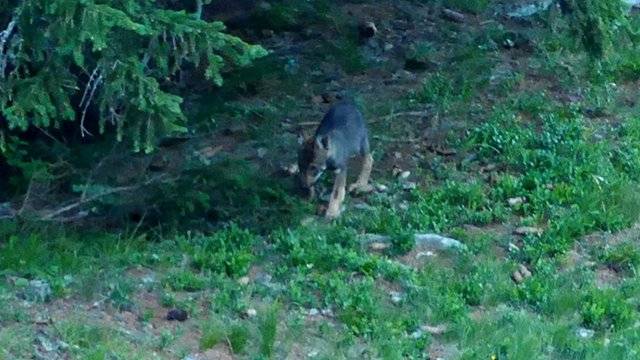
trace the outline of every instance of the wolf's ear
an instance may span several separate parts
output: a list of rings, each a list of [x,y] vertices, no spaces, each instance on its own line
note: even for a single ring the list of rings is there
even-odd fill
[[[330,142],[328,136],[323,136],[316,138],[316,147],[325,151],[328,151],[330,146]]]

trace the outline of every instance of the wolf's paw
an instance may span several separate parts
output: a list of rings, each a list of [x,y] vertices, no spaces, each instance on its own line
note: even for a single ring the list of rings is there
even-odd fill
[[[365,184],[355,183],[350,185],[348,189],[349,193],[358,194],[364,194],[369,193],[374,191],[375,189],[372,185],[368,184]]]
[[[340,210],[336,208],[337,209],[332,209],[331,207],[326,211],[325,215],[325,219],[329,221],[337,219],[340,215]]]

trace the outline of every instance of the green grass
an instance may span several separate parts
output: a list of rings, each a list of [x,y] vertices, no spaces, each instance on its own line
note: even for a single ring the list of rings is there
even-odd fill
[[[274,347],[276,339],[278,326],[278,317],[280,309],[280,304],[276,302],[265,308],[259,319],[258,329],[260,334],[260,354],[267,358],[272,358],[274,351]]]
[[[200,348],[203,350],[207,350],[213,348],[224,340],[225,340],[225,329],[223,324],[218,321],[214,321],[205,325],[202,332],[202,336],[200,340]]]
[[[623,51],[602,65],[600,75],[585,69],[584,57],[568,51],[561,31],[552,35],[535,27],[529,34],[533,49],[508,51],[500,43],[513,34],[507,25],[487,25],[462,31],[447,23],[437,23],[443,29],[427,43],[417,41],[408,55],[437,69],[416,75],[414,86],[390,100],[359,95],[358,100],[374,120],[371,133],[390,139],[404,139],[407,129],[418,132],[439,121],[452,127],[443,143],[459,152],[450,158],[427,151],[422,144],[375,140],[376,158],[374,181],[388,185],[389,191],[367,196],[368,209],[352,207],[357,200],[348,196],[345,214],[332,224],[310,217],[319,203],[303,201],[295,194],[292,180],[269,175],[251,160],[226,159],[208,165],[190,158],[184,178],[150,195],[163,220],[159,226],[128,232],[0,221],[0,358],[31,358],[37,329],[32,318],[50,310],[54,320],[48,335],[66,343],[70,358],[144,358],[155,351],[169,359],[220,348],[233,352],[240,359],[283,358],[291,354],[324,358],[423,358],[430,347],[443,347],[454,359],[624,359],[640,350],[640,332],[635,325],[640,316],[640,285],[636,270],[640,264],[637,229],[626,230],[638,221],[640,198],[640,118],[636,107],[624,99],[637,98],[636,83],[637,56]],[[288,112],[309,102],[292,96],[307,79],[315,91],[324,91],[325,84],[313,84],[308,74],[286,75],[274,58],[229,78],[249,97],[251,92],[272,91],[284,102],[265,106],[230,102],[230,93],[213,105],[201,105],[202,116],[222,112],[233,121],[245,122],[250,129],[237,137],[277,153],[277,166],[296,157],[289,143],[280,143],[279,124]],[[334,19],[339,37],[321,40],[312,63],[336,63],[348,75],[369,70],[349,24]],[[467,250],[453,251],[414,248],[413,233],[439,233],[464,241]],[[273,8],[274,18],[259,25],[284,30],[293,28],[305,10],[288,3]],[[34,278],[48,282],[53,290],[53,302],[46,304],[15,300]],[[392,175],[388,161],[398,151],[419,185],[409,192]],[[392,248],[373,252],[360,242],[363,233],[388,234]],[[487,1],[447,1],[443,5],[465,12],[484,14],[491,4]],[[417,111],[432,109],[426,119],[382,121],[380,117],[389,112]],[[171,307],[186,310],[190,318],[183,323],[162,320]],[[515,236],[511,231],[520,225],[542,228],[541,235]],[[518,284],[511,277],[522,264],[533,274]],[[523,203],[510,207],[509,200],[522,197]],[[423,330],[442,326],[443,335]]]

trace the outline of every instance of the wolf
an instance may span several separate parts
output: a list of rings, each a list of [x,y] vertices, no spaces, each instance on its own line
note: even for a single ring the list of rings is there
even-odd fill
[[[347,166],[350,159],[357,156],[362,157],[362,168],[356,181],[348,187],[348,192],[368,192],[372,190],[369,180],[373,165],[373,159],[370,149],[367,127],[363,116],[354,103],[350,101],[340,101],[331,107],[329,111],[325,114],[314,135],[304,141],[298,155],[299,179],[302,186],[312,198],[315,194],[315,185],[326,170],[335,172],[335,179],[328,207],[325,215],[326,219],[336,219],[340,214],[342,204],[346,195]]]

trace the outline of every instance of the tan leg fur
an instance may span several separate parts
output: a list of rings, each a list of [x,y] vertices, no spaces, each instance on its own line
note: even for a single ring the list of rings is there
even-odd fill
[[[368,183],[372,169],[373,163],[373,158],[371,154],[366,154],[363,159],[361,171],[356,182],[349,186],[349,192],[361,192],[365,193],[373,190],[373,187]]]
[[[342,204],[345,198],[345,194],[346,180],[347,175],[346,171],[342,171],[338,173],[337,172],[327,211],[325,215],[327,219],[335,219],[340,215]]]

